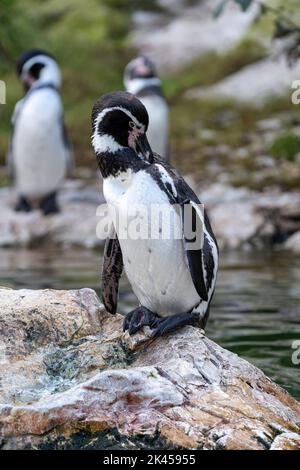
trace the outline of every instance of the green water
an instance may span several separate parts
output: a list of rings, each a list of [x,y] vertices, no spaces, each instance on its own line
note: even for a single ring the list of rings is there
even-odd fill
[[[280,252],[269,253],[265,252],[248,253],[240,252],[223,253],[217,287],[207,328],[207,335],[226,348],[237,353],[262,369],[268,376],[281,385],[293,395],[300,400],[300,367],[292,364],[292,342],[300,337],[300,258]],[[101,253],[86,250],[49,248],[46,250],[0,250],[1,261],[0,276],[0,284],[16,288],[53,288],[66,289],[88,287],[96,289],[99,294],[101,263]],[[122,314],[136,306],[136,301],[124,276],[123,276],[120,295],[119,310]]]

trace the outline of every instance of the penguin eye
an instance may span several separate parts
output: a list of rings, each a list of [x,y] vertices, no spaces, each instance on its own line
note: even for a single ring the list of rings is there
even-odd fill
[[[133,129],[134,127],[135,129],[135,123],[133,121],[129,121],[129,127]]]

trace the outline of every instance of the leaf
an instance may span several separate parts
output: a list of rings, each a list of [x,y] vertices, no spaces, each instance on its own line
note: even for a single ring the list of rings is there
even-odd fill
[[[250,7],[253,2],[253,0],[234,0],[236,4],[237,3],[241,8],[243,12],[247,11],[249,7]]]
[[[221,0],[219,4],[216,7],[213,12],[213,18],[216,19],[220,17],[224,10],[229,0]]]

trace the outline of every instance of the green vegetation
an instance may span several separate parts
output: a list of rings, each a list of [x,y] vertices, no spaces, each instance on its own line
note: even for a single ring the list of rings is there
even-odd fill
[[[43,1],[35,0],[3,0],[1,6],[0,43],[0,79],[5,80],[7,85],[7,104],[0,107],[1,130],[0,137],[0,164],[4,161],[10,133],[10,118],[15,103],[22,95],[22,90],[15,74],[15,58],[25,49],[31,47],[45,48],[55,55],[62,67],[63,79],[62,96],[65,108],[65,119],[75,151],[77,165],[86,165],[96,169],[90,143],[90,114],[93,103],[102,94],[110,90],[123,88],[122,77],[124,65],[136,53],[129,46],[128,35],[131,24],[131,14],[141,3],[137,0],[54,0]],[[263,144],[257,130],[257,121],[285,113],[297,120],[298,108],[292,105],[289,97],[273,100],[259,109],[227,100],[190,100],[185,95],[189,89],[212,84],[250,64],[265,57],[267,53],[266,46],[274,28],[274,19],[272,15],[264,15],[254,25],[240,44],[223,54],[211,53],[195,60],[182,71],[162,77],[165,92],[171,108],[171,149],[174,163],[183,173],[192,173],[198,181],[215,180],[218,176],[209,172],[208,167],[212,164],[219,165],[219,173],[223,171],[230,175],[230,183],[260,188],[265,185],[280,184],[285,188],[298,187],[298,173],[287,167],[282,168],[280,179],[266,174],[262,185],[260,167],[249,143],[256,136],[262,147],[262,151],[279,159],[278,164],[291,164],[299,141],[291,136],[293,125],[288,123],[280,132],[285,138],[274,136],[274,143],[270,152],[270,142]],[[163,12],[163,8],[157,5],[156,0],[145,0],[142,9]],[[236,158],[235,152],[246,147],[250,152],[242,158]],[[284,6],[290,9],[293,19],[294,0],[289,0]],[[228,154],[218,152],[218,146],[225,145],[229,148]],[[204,138],[202,130],[214,131],[210,139]],[[6,183],[5,175],[1,177],[0,185]],[[272,4],[279,5],[279,0],[274,0]],[[189,0],[190,5],[196,0]]]
[[[27,48],[34,47],[44,48],[54,54],[58,61],[62,65],[63,79],[62,95],[66,113],[66,120],[76,152],[76,160],[80,163],[88,161],[90,150],[90,115],[92,104],[102,94],[113,89],[122,89],[122,73],[125,65],[133,53],[127,45],[127,37],[130,25],[131,0],[69,0],[50,0],[43,2],[36,0],[3,0],[1,7],[0,44],[0,78],[7,83],[7,104],[0,107],[1,128],[0,145],[0,161],[4,161],[10,130],[10,117],[15,103],[22,95],[22,89],[15,75],[15,60],[20,53]],[[5,20],[3,22],[2,10]]]
[[[296,155],[300,153],[300,137],[292,133],[288,133],[279,137],[275,139],[272,145],[270,150],[272,155],[277,158],[284,159],[290,161],[294,161]]]

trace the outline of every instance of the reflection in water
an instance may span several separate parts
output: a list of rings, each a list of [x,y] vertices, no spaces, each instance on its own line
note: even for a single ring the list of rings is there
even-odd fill
[[[292,350],[291,345],[293,341],[300,338],[300,259],[282,252],[264,253],[266,252],[248,253],[223,253],[217,287],[207,328],[207,335],[223,346],[239,354],[262,369],[265,373],[295,396],[300,398],[300,366],[293,365],[291,361]],[[85,287],[95,288],[99,294],[101,263],[101,253],[82,249],[61,249],[48,247],[47,250],[1,250],[0,285],[18,288],[50,288],[67,289]],[[119,311],[123,313],[136,306],[136,301],[124,275],[123,276],[120,295]]]

